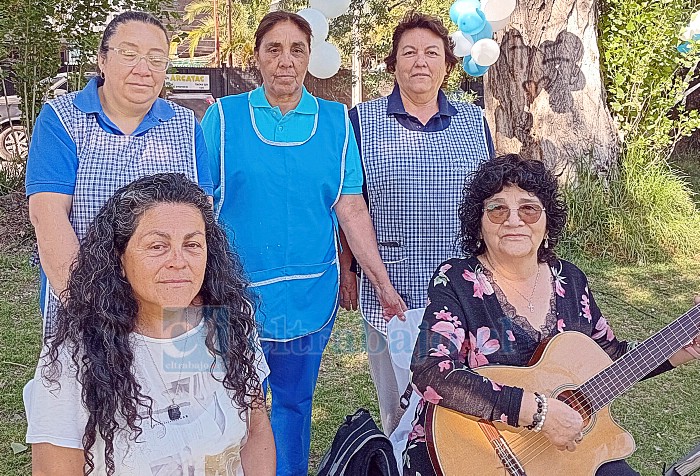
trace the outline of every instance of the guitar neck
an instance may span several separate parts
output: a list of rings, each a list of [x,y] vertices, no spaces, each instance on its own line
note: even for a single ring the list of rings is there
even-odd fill
[[[590,408],[591,413],[595,413],[609,404],[656,368],[687,343],[700,332],[700,304],[696,306],[625,354],[605,369],[579,387],[578,392],[582,393]]]

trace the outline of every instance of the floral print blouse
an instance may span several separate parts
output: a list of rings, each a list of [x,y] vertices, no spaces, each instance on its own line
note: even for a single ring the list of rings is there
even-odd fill
[[[543,339],[562,331],[578,331],[590,336],[614,361],[628,351],[628,343],[616,339],[612,329],[601,313],[588,287],[587,278],[581,270],[567,261],[557,260],[549,265],[552,297],[545,325],[540,329],[534,329],[524,316],[519,316],[491,275],[475,256],[464,259],[451,259],[443,263],[435,272],[429,284],[427,306],[420,329],[411,365],[413,386],[423,400],[478,417],[517,426],[523,390],[494,382],[471,371],[481,366],[499,364],[517,366],[526,366]],[[648,376],[655,375],[671,368],[667,361]],[[414,428],[413,437],[422,436],[422,428]]]

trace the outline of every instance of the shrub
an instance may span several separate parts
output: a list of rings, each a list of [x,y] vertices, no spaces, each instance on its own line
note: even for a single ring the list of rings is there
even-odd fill
[[[627,148],[623,151],[620,169],[608,178],[597,177],[584,162],[579,168],[576,183],[565,187],[565,193],[569,207],[569,222],[563,242],[563,255],[597,256],[619,262],[643,263],[667,260],[671,257],[692,256],[700,252],[700,241],[697,235],[700,228],[700,216],[691,197],[692,193],[688,185],[682,177],[669,167],[665,159],[650,160],[648,150],[639,148]]]
[[[602,66],[604,73],[609,104],[627,147],[642,147],[654,154],[662,154],[667,157],[678,138],[688,135],[700,125],[697,111],[686,111],[684,105],[684,94],[697,66],[700,55],[697,46],[686,54],[680,54],[676,48],[681,42],[680,34],[690,20],[691,14],[700,7],[698,0],[671,0],[649,1],[627,0],[605,0],[600,21],[600,45]]]
[[[570,212],[565,254],[583,254],[587,256],[601,256],[615,261],[632,262],[662,261],[677,256],[688,256],[700,252],[700,240],[696,237],[700,226],[700,216],[691,197],[692,193],[685,179],[669,166],[668,159],[678,139],[688,135],[700,125],[698,111],[685,111],[684,94],[697,65],[700,50],[696,44],[688,54],[682,55],[676,49],[681,31],[698,5],[698,1],[678,0],[645,1],[629,0],[605,0],[600,23],[600,51],[609,104],[620,131],[623,142],[619,168],[606,177],[597,177],[587,160],[579,162],[575,181],[566,188]]]

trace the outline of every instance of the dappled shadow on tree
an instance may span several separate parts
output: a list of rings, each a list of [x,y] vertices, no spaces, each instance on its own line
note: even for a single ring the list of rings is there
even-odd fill
[[[573,91],[582,91],[587,84],[580,66],[585,50],[580,38],[573,34],[565,31],[560,32],[554,41],[544,41],[539,47],[526,45],[521,33],[515,29],[510,29],[505,34],[501,44],[502,57],[500,61],[509,66],[508,68],[491,68],[492,84],[499,85],[491,91],[498,102],[495,112],[496,123],[499,127],[498,132],[508,138],[517,139],[522,145],[521,153],[529,157],[539,159],[556,156],[556,146],[545,138],[536,138],[533,132],[536,111],[532,110],[533,103],[543,92],[547,93],[549,109],[553,112],[559,114],[573,113],[574,103]]]

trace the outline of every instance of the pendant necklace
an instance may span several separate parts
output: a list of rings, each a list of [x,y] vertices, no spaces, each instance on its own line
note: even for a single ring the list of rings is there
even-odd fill
[[[182,415],[180,405],[176,404],[174,394],[169,390],[150,350],[148,345],[142,335],[141,335],[143,343],[148,353],[156,371],[163,385],[165,390],[170,397],[171,403],[166,409],[170,421],[174,421],[180,419]],[[183,353],[187,350],[187,343],[191,329],[187,329],[190,327],[188,318],[189,314],[189,308],[185,308],[186,334]],[[181,355],[177,381],[178,383],[182,375],[182,361],[185,357]]]
[[[522,297],[527,303],[527,307],[531,314],[534,312],[534,305],[532,304],[532,300],[538,284],[540,273],[540,267],[538,262],[537,271],[534,285],[530,294],[529,298],[524,295],[517,289],[513,286],[508,283],[506,283],[509,287]],[[498,273],[488,257],[485,257],[494,273]]]

